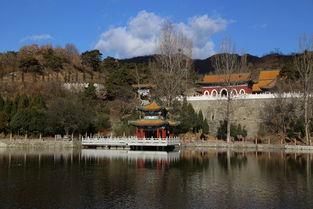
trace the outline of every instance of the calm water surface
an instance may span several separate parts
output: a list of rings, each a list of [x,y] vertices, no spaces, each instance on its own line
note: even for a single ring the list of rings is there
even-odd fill
[[[313,154],[270,152],[245,152],[201,150],[188,150],[173,152],[148,152],[117,150],[84,150],[80,151],[22,150],[12,150],[0,149],[0,209],[37,208],[43,209],[58,208],[66,209],[95,208],[313,208],[313,181],[312,177],[313,167]]]

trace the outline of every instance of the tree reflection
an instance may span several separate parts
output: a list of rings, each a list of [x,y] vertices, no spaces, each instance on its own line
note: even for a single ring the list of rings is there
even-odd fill
[[[227,151],[229,152],[218,152],[217,155],[217,159],[220,166],[222,168],[226,171],[228,171],[231,169],[239,168],[240,170],[243,166],[244,168],[247,164],[247,158],[245,153],[233,152]]]

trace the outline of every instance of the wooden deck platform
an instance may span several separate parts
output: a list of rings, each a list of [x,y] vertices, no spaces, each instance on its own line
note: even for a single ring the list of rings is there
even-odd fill
[[[115,138],[95,137],[87,137],[82,139],[82,146],[87,147],[106,147],[110,149],[112,147],[116,147],[129,148],[134,150],[153,149],[159,150],[170,149],[174,149],[176,145],[180,145],[180,141],[179,137],[163,138],[147,138],[127,137]]]

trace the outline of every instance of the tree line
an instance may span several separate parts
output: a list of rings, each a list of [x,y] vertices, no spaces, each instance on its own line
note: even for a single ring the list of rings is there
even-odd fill
[[[40,94],[33,96],[28,96],[25,94],[17,95],[13,98],[5,98],[0,95],[0,132],[6,135],[10,134],[23,135],[28,134],[26,135],[37,137],[40,135],[45,136],[53,136],[56,134],[60,134],[64,135],[73,134],[75,135],[89,133],[95,133],[110,128],[109,113],[105,104],[97,98],[94,85],[90,85],[84,91],[76,95],[64,93],[55,97],[50,101]]]

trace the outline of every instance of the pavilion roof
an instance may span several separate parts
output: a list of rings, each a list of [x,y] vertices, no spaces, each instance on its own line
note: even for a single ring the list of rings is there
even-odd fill
[[[138,106],[137,109],[143,111],[152,112],[156,111],[160,111],[163,107],[158,104],[154,101],[146,105]]]
[[[136,126],[160,126],[167,125],[168,123],[167,121],[163,120],[151,120],[145,119],[141,119],[139,120],[129,121],[129,124]]]
[[[180,124],[179,122],[175,121],[171,121],[159,119],[138,119],[140,120],[135,120],[129,121],[129,125],[130,124],[134,126],[154,126],[156,127],[166,125],[172,126],[176,126]]]

